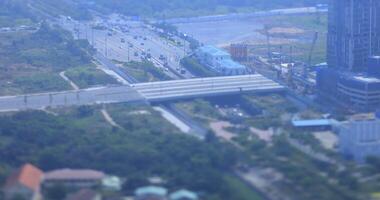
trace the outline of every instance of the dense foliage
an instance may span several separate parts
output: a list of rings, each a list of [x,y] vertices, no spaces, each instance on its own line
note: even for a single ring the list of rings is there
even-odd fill
[[[29,0],[1,0],[0,3],[0,27],[5,26],[14,26],[19,24],[23,24],[36,20],[36,17],[27,6],[29,2]]]
[[[236,151],[231,147],[216,140],[205,143],[194,138],[182,135],[179,131],[169,124],[154,111],[147,107],[132,107],[121,105],[116,105],[108,108],[115,120],[123,128],[112,128],[102,117],[98,109],[91,107],[82,107],[75,109],[63,111],[57,116],[40,112],[24,112],[0,117],[0,177],[9,174],[11,168],[15,168],[26,162],[30,162],[46,170],[69,167],[74,168],[93,168],[124,177],[131,180],[124,187],[124,192],[129,192],[138,186],[134,183],[144,183],[145,177],[160,176],[167,180],[167,188],[184,187],[214,195],[219,199],[238,199],[228,186],[224,178],[227,170],[234,165],[239,157]],[[146,110],[145,114],[141,114],[141,110]]]
[[[0,35],[0,94],[5,95],[18,93],[65,90],[69,88],[67,84],[57,73],[75,67],[89,65],[92,59],[90,55],[93,51],[87,41],[79,40],[74,40],[69,33],[55,27],[51,27],[45,23],[43,23],[37,32],[15,33],[4,33]]]

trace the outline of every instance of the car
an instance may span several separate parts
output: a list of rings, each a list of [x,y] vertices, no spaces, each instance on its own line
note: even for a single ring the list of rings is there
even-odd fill
[[[186,74],[186,70],[185,69],[181,69],[180,72],[182,74]]]
[[[125,39],[123,38],[121,38],[121,43],[125,43]]]
[[[133,48],[133,44],[129,44],[129,47],[132,48]]]
[[[148,39],[145,37],[142,39],[146,41]]]
[[[109,32],[107,35],[110,36],[114,35],[113,34]]]
[[[140,56],[139,55],[138,52],[135,52],[134,55],[136,57]]]
[[[162,54],[159,56],[159,60],[165,60],[165,58]]]
[[[144,46],[144,43],[141,43],[141,46]]]

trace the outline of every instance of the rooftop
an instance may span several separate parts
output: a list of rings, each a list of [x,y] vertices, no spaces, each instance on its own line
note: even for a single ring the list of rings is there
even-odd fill
[[[345,78],[350,79],[364,83],[380,83],[380,79],[375,77],[366,75],[366,74],[361,73],[347,72],[342,73],[342,74]]]
[[[152,195],[161,196],[166,196],[168,192],[167,189],[161,187],[153,186],[148,186],[139,188],[135,191],[135,195],[138,196]]]
[[[179,200],[183,199],[196,200],[198,199],[198,195],[196,193],[186,190],[180,190],[171,194],[169,199],[172,200]]]
[[[6,182],[5,189],[11,187],[15,186],[20,184],[34,191],[34,192],[38,192],[40,188],[41,181],[43,176],[43,172],[41,170],[34,166],[30,164],[25,164],[25,165],[15,172],[8,178]]]
[[[202,52],[210,54],[216,56],[229,56],[231,55],[227,52],[221,49],[214,46],[208,45],[207,46],[203,46],[199,48]]]
[[[58,169],[60,170],[56,170],[45,173],[44,179],[47,180],[69,180],[73,179],[90,180],[97,180],[105,178],[105,174],[102,172],[94,170],[86,169]]]
[[[294,120],[292,121],[292,125],[296,127],[307,127],[324,126],[331,126],[337,123],[335,120],[329,119],[315,119],[313,120]]]
[[[361,76],[360,75],[352,77],[356,80],[363,82],[370,83],[380,83],[380,79],[373,77]]]

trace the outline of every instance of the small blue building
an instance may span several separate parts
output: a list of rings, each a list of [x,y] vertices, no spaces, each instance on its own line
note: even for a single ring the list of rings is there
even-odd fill
[[[203,46],[199,48],[196,52],[196,55],[200,63],[206,66],[212,70],[217,72],[223,75],[243,75],[248,73],[246,66],[240,64],[232,60],[231,55],[227,52],[219,48],[213,46],[207,45],[209,46]]]

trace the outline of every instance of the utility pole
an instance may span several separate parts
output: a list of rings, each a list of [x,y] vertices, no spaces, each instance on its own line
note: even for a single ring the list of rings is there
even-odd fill
[[[107,58],[108,54],[108,50],[107,41],[108,39],[106,34],[105,39],[105,55]]]
[[[271,62],[272,58],[271,53],[270,42],[269,27],[268,25],[265,25],[264,29],[265,29],[266,38],[267,48],[268,58]]]
[[[85,32],[86,40],[88,40],[88,24],[86,22],[85,28]]]
[[[130,62],[130,47],[128,43],[128,62]]]
[[[26,94],[24,97],[24,103],[27,107],[28,99],[27,95]]]
[[[76,93],[76,97],[78,104],[80,101],[80,92],[78,90]]]
[[[292,64],[293,60],[293,47],[291,44],[290,49],[290,61]]]
[[[92,42],[92,46],[95,47],[94,40],[94,30],[92,26],[91,27],[91,38],[92,36],[91,40]]]
[[[183,37],[183,41],[184,53],[184,57],[186,57],[186,41]]]
[[[49,104],[51,105],[53,101],[53,94],[49,94]]]

